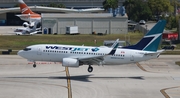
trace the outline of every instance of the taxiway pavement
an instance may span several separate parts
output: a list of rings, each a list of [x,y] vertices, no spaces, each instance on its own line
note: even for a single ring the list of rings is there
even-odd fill
[[[0,26],[0,35],[16,35],[14,31],[14,30],[18,28],[22,28],[22,26]]]
[[[87,70],[88,66],[81,66],[78,68],[69,68],[70,82],[71,88],[72,98],[166,98],[164,97],[179,98],[180,96],[180,67],[177,65],[175,65],[175,61],[180,61],[180,56],[172,55],[162,55],[157,59],[146,61],[140,62],[138,66],[135,64],[130,64],[111,66],[93,66],[95,70],[91,73],[88,73]],[[67,75],[65,68],[59,63],[50,63],[38,62],[36,68],[33,68],[32,64],[26,60],[16,55],[0,55],[0,98],[68,98],[68,90],[67,79],[66,74]],[[144,68],[144,70],[141,69]]]

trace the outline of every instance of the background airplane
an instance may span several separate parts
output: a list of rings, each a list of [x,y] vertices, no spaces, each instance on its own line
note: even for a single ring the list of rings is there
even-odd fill
[[[20,15],[15,15],[18,16],[21,20],[28,21],[23,23],[23,27],[21,28],[19,28],[15,29],[14,33],[17,35],[31,35],[38,34],[36,33],[40,30],[41,26],[41,15],[34,12],[25,4],[23,0],[18,0],[20,8],[20,10],[22,14]]]
[[[39,23],[37,22],[35,22],[34,26],[29,26],[29,24],[27,24],[27,27],[25,26],[21,28],[16,28],[14,31],[15,34],[18,35],[33,35],[39,33],[37,32],[41,32],[41,29],[39,28],[35,28],[38,26],[35,26]]]
[[[62,66],[71,67],[78,67],[82,65],[89,65],[88,70],[88,72],[92,72],[94,67],[90,66],[94,64],[99,65],[116,65],[132,63],[138,62],[155,58],[157,58],[162,51],[157,51],[159,45],[161,41],[163,31],[166,24],[166,20],[161,20],[140,40],[137,44],[130,46],[120,48],[116,48],[118,47],[118,39],[110,48],[106,47],[97,47],[81,46],[69,45],[49,44],[41,44],[29,46],[24,49],[19,51],[18,53],[21,57],[25,58],[30,61],[34,62],[33,66],[36,67],[36,61],[61,62],[62,62]]]

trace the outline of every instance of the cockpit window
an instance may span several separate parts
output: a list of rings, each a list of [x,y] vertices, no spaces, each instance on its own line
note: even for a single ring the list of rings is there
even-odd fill
[[[31,48],[30,48],[26,48],[22,50],[27,51],[31,50]]]

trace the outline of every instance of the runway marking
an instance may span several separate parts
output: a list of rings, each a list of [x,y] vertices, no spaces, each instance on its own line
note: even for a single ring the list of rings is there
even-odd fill
[[[176,86],[178,87],[173,87],[162,89],[160,91],[165,97],[166,98],[171,98],[165,91],[170,89],[179,88],[180,88],[180,86]]]
[[[140,69],[144,71],[148,72],[150,71],[148,71],[142,67],[139,63],[136,63],[136,64]]]
[[[166,98],[170,98],[169,95],[164,91],[168,89],[161,89],[160,91],[165,97]]]
[[[68,67],[65,67],[66,75],[67,79],[67,83],[68,93],[68,98],[72,98],[72,92],[71,85],[70,76],[69,72]]]
[[[155,73],[159,73],[161,72],[157,72],[149,71],[144,68],[142,68],[144,67],[140,65],[142,64],[136,63],[137,66],[142,70],[146,72]]]
[[[177,88],[180,88],[180,86],[176,86],[178,87],[173,87],[162,89],[160,91],[165,97],[166,98],[170,98],[170,97],[165,91],[165,90]],[[142,70],[146,72],[151,72],[149,71],[148,71],[141,66],[141,64],[137,63],[135,64]],[[153,73],[155,73],[154,71]]]
[[[63,64],[60,62],[36,62],[36,64]],[[28,62],[28,64],[34,64],[34,62]]]

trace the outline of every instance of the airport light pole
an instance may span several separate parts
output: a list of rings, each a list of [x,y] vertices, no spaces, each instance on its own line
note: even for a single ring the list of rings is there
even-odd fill
[[[178,34],[178,40],[180,40],[180,19],[179,21],[178,24],[179,22]]]
[[[148,25],[145,25],[146,29],[146,35],[148,31],[148,28],[147,30]]]

